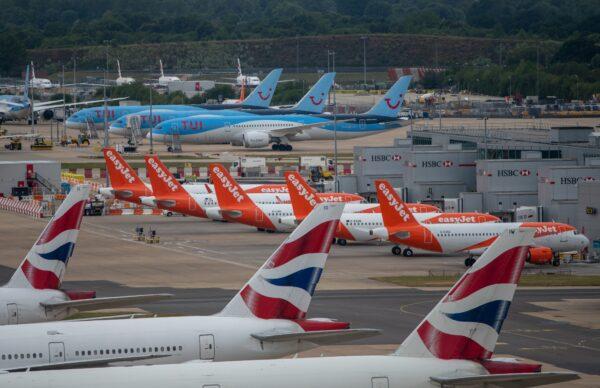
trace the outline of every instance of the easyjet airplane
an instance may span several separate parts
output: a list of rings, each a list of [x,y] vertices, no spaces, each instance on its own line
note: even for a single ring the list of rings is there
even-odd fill
[[[30,370],[102,365],[122,361],[150,364],[169,364],[194,360],[211,361],[262,359],[281,357],[325,344],[335,343],[378,335],[379,331],[372,329],[350,329],[348,323],[325,318],[307,318],[308,309],[328,256],[333,236],[343,209],[343,204],[321,204],[286,239],[224,308],[221,312],[211,316],[191,316],[83,321],[69,321],[6,326],[0,327],[0,371]]]
[[[366,242],[380,239],[369,232],[374,228],[383,227],[382,213],[358,211],[356,210],[365,204],[346,204],[336,235],[336,240],[339,245],[346,245],[347,241],[357,241]],[[283,219],[283,222],[292,223],[297,223],[306,217],[321,200],[316,194],[314,190],[298,172],[286,172],[285,175],[294,215]],[[456,213],[427,212],[425,213],[415,213],[416,219],[425,224],[450,223],[470,223],[499,222],[500,218],[487,214],[474,212]],[[412,208],[413,204],[407,205]],[[414,204],[416,206],[421,204]]]
[[[475,262],[474,255],[479,255],[505,230],[519,227],[536,229],[534,237],[535,247],[529,249],[528,258],[530,262],[539,264],[552,262],[553,265],[559,265],[560,261],[554,257],[558,252],[579,251],[590,245],[588,238],[578,233],[572,225],[554,222],[529,222],[466,224],[433,224],[425,225],[416,218],[390,184],[384,180],[376,180],[377,195],[381,206],[384,228],[373,228],[373,234],[397,244],[391,249],[395,255],[413,256],[413,248],[431,252],[448,254],[465,253],[469,255],[464,264],[470,266]],[[403,251],[400,245],[407,246]]]
[[[204,194],[188,192],[175,178],[158,157],[151,155],[145,157],[146,165],[154,196],[145,199],[145,203],[151,201],[158,208],[165,210],[193,216],[222,220],[222,217],[216,195],[212,193]],[[258,205],[274,204],[278,205],[290,203],[288,193],[249,193],[248,196]],[[350,201],[359,202],[364,199],[356,194],[336,193],[321,193],[320,197],[325,202],[346,202]]]
[[[99,192],[106,198],[116,198],[124,201],[154,206],[152,189],[151,185],[142,181],[135,171],[114,148],[105,148],[103,151],[107,169],[111,184],[111,187],[100,188]],[[245,184],[241,186],[250,194],[269,193],[283,194],[288,192],[285,184]],[[206,183],[196,183],[194,184],[183,184],[181,185],[186,192],[192,194],[209,194],[214,193],[213,185]]]

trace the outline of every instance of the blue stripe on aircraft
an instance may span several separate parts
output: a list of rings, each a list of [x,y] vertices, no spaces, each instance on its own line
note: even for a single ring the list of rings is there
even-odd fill
[[[311,295],[313,294],[322,273],[323,269],[318,267],[309,267],[296,272],[282,278],[270,279],[264,279],[268,282],[274,285],[279,286],[302,288]]]
[[[74,249],[75,243],[69,242],[64,244],[56,249],[50,252],[44,253],[37,253],[38,255],[47,260],[57,260],[61,261],[66,264],[71,256]]]
[[[504,300],[495,300],[482,305],[467,311],[458,313],[446,313],[444,314],[453,320],[463,322],[473,322],[485,324],[495,329],[499,333],[502,326],[503,322],[507,315],[511,302]]]

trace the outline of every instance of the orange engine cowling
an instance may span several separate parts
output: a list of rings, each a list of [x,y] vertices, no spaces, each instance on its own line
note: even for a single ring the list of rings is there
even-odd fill
[[[545,247],[530,247],[528,252],[527,261],[533,264],[538,264],[542,265],[551,263],[553,259],[553,253],[551,248]]]

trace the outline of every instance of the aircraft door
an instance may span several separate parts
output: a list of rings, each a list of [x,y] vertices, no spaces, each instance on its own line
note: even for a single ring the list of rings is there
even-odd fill
[[[18,306],[14,303],[10,303],[8,304],[7,305],[7,324],[18,324],[19,318]]]
[[[49,359],[51,364],[54,363],[64,362],[65,360],[65,350],[64,343],[60,342],[53,342],[49,343]]]
[[[264,219],[264,215],[262,211],[258,208],[256,208],[255,211],[255,220],[259,222],[262,222]]]
[[[563,233],[565,232],[559,234],[560,238],[560,242],[563,243],[569,242],[568,241],[568,237],[567,233]]]
[[[192,211],[196,210],[196,208],[197,204],[194,198],[191,197],[193,196],[189,196],[189,210]]]
[[[389,388],[389,382],[387,377],[373,377],[372,380],[372,388]]]
[[[359,122],[359,128],[361,129],[365,129],[366,125],[366,121],[364,119],[360,119]]]
[[[430,230],[426,228],[424,228],[424,242],[427,244],[431,244],[433,239],[432,234]]]
[[[215,356],[215,352],[214,335],[199,335],[200,357],[201,360],[214,360]]]

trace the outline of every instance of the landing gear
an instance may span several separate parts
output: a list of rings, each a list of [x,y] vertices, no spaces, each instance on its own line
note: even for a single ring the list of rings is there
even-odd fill
[[[337,242],[338,245],[342,246],[346,246],[347,244],[347,240],[343,239],[338,239]]]
[[[398,246],[394,246],[391,251],[394,255],[398,256],[402,254],[402,249]]]
[[[560,259],[558,258],[554,258],[552,261],[552,265],[556,267],[560,266]]]
[[[336,238],[333,238],[332,240],[332,244],[336,244],[336,240],[337,242]]]
[[[266,232],[269,233],[275,233],[275,230],[267,229]]]
[[[476,261],[474,257],[473,256],[469,256],[469,257],[465,259],[464,263],[466,267],[471,267],[475,262]]]
[[[275,151],[292,151],[293,149],[292,145],[289,144],[275,143],[272,146],[272,150]]]
[[[262,232],[266,231],[265,230],[264,228],[257,228],[257,231]]]
[[[411,248],[405,248],[403,252],[402,253],[404,257],[411,257],[415,254],[414,253]]]

